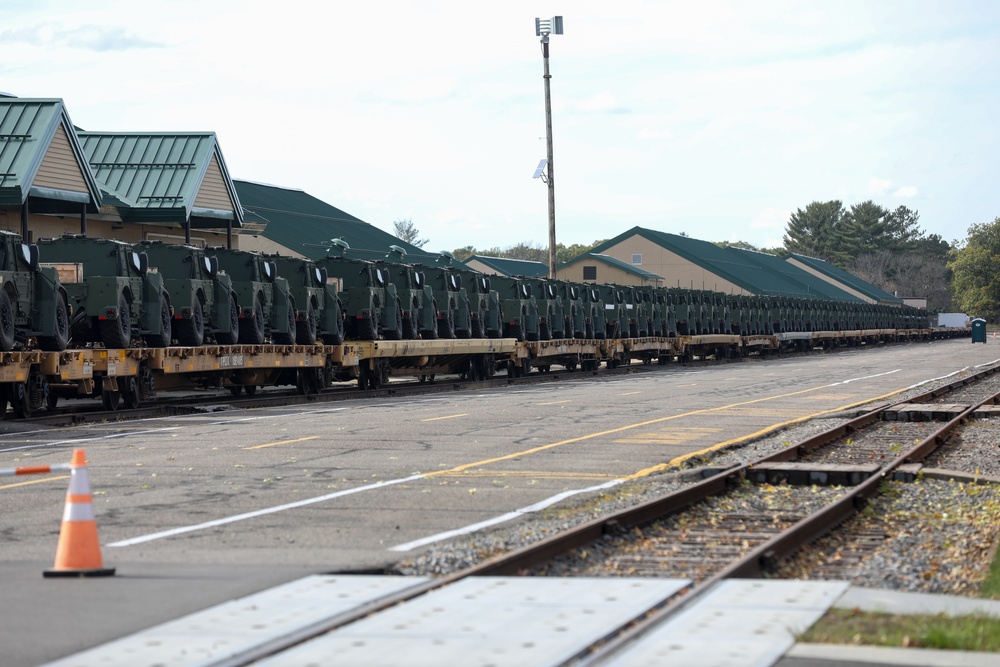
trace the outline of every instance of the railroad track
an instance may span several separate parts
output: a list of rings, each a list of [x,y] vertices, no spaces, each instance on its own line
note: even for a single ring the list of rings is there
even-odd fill
[[[759,578],[778,569],[801,549],[845,522],[875,498],[886,480],[914,478],[912,467],[940,448],[964,421],[982,407],[999,401],[998,386],[986,387],[976,382],[1000,380],[997,366],[910,399],[906,403],[953,402],[958,396],[969,405],[944,424],[899,421],[899,404],[888,405],[758,459],[707,473],[708,477],[655,500],[589,522],[542,541],[455,572],[378,597],[356,607],[206,664],[235,667],[267,660],[321,636],[387,610],[474,577],[507,575],[675,578],[691,580],[673,594],[623,622],[610,634],[602,633],[558,665],[597,665],[698,601],[726,578]],[[871,529],[841,556],[855,562],[865,559],[886,535]],[[851,477],[847,485],[817,486],[815,476],[834,481],[833,468]],[[802,487],[791,483],[800,477],[806,481]],[[894,413],[896,421],[884,419]]]

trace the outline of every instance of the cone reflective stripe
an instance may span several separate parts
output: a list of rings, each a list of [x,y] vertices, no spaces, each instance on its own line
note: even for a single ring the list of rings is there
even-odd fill
[[[82,448],[73,451],[73,456],[70,466],[71,473],[57,549],[54,568],[43,572],[44,577],[81,577],[108,576],[114,574],[114,568],[104,568],[102,560],[86,465],[86,457]]]

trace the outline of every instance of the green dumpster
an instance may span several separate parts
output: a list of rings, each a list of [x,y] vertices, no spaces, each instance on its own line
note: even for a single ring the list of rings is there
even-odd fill
[[[971,328],[972,342],[975,343],[980,342],[985,344],[987,340],[986,331],[986,321],[981,318],[974,318],[971,323]]]

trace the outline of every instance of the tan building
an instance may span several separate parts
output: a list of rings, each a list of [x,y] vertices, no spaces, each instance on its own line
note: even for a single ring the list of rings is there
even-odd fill
[[[662,277],[649,271],[620,260],[610,255],[588,252],[557,267],[557,278],[573,282],[587,282],[601,284],[635,285],[640,286],[646,285],[661,286],[663,281]]]

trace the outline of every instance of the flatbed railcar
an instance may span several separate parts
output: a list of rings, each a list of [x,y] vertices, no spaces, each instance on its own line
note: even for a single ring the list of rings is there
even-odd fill
[[[501,371],[514,378],[533,371],[547,372],[555,365],[569,370],[597,371],[601,366],[614,367],[634,362],[666,364],[710,357],[718,359],[776,355],[783,352],[875,345],[899,341],[929,340],[970,335],[967,328],[877,329],[838,331],[789,332],[751,335],[709,334],[658,337],[519,341],[513,338],[349,341],[339,345],[216,345],[106,349],[99,347],[53,351],[35,350],[0,352],[0,399],[11,406],[14,417],[26,418],[45,408],[55,408],[61,398],[100,398],[107,410],[153,403],[160,391],[197,388],[227,388],[233,393],[254,394],[258,387],[292,385],[302,394],[316,394],[338,382],[356,381],[361,389],[376,389],[385,385],[391,377],[412,376],[423,379],[437,375],[455,375],[474,380],[486,380]]]

